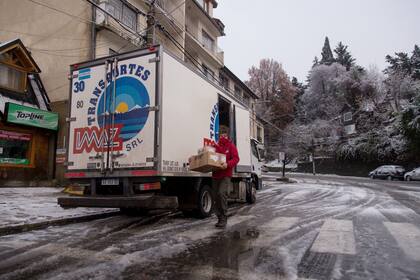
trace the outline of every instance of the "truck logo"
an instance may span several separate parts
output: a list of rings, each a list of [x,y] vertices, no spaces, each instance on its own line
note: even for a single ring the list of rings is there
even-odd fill
[[[136,136],[144,127],[148,118],[150,106],[150,101],[148,92],[144,85],[138,80],[136,78],[125,76],[126,77],[121,77],[116,80],[116,97],[114,102],[112,101],[113,91],[113,82],[106,88],[106,95],[101,95],[98,105],[97,112],[97,120],[100,127],[110,125],[111,119],[109,116],[113,111],[114,115],[114,123],[122,127],[120,135],[121,139],[125,142],[130,140]],[[107,110],[104,111],[104,105],[105,97],[106,96]]]
[[[77,76],[79,81],[86,80],[84,79],[89,79],[91,77],[90,68],[87,68],[79,70],[78,74]]]
[[[74,154],[82,154],[85,150],[88,154],[93,150],[96,152],[105,152],[109,147],[113,147],[113,151],[121,151],[123,146],[122,145],[123,141],[120,136],[122,125],[115,125],[114,130],[107,126],[105,129],[96,127],[95,126],[91,127],[77,128],[74,131],[74,136],[75,138],[73,150]],[[109,142],[113,139],[113,143]]]
[[[85,102],[78,102],[75,109],[86,111],[86,117],[87,127],[74,129],[74,153],[79,153],[86,152],[107,150],[113,144],[107,144],[103,147],[103,143],[108,143],[110,139],[114,139],[113,150],[116,151],[123,149],[128,152],[141,146],[144,140],[140,138],[139,134],[144,128],[148,120],[150,108],[150,100],[149,93],[144,83],[150,77],[151,71],[141,65],[120,63],[117,68],[107,73],[106,79],[99,80],[87,94],[82,93],[82,97]],[[78,77],[82,76],[87,77],[91,77],[91,68],[79,70]],[[107,132],[112,127],[116,128],[114,136]],[[84,80],[77,82],[84,85]]]
[[[217,142],[219,137],[219,115],[218,104],[216,103],[213,107],[210,118],[210,139]]]

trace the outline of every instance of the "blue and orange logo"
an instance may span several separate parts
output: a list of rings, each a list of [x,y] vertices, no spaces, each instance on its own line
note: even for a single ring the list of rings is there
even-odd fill
[[[114,86],[113,81],[106,89],[106,94],[103,94],[99,100],[97,111],[97,116],[98,124],[101,128],[109,126],[111,123],[110,113],[114,113],[114,121],[115,125],[123,125],[119,136],[125,142],[136,136],[144,127],[148,118],[150,106],[150,101],[148,92],[144,85],[137,78],[126,76],[117,79],[115,92],[116,92],[115,100],[113,100],[113,92]],[[104,112],[104,96],[106,96],[106,109]]]

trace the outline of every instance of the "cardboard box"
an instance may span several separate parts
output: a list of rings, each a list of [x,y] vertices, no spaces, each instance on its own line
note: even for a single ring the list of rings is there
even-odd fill
[[[197,155],[195,155],[189,158],[189,164],[190,170],[199,172],[206,173],[222,169],[222,163],[226,163],[226,155],[218,153],[211,151],[204,151],[204,152]]]

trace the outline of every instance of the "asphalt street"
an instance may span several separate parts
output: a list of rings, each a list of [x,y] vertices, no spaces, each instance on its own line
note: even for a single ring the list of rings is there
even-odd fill
[[[258,192],[257,204],[231,207],[228,227],[224,230],[214,229],[215,217],[199,220],[177,214],[163,215],[158,218],[117,216],[83,223],[57,227],[0,237],[0,279],[256,279],[420,279],[420,182],[387,181],[335,176],[290,175],[297,183],[284,184],[277,182],[274,174],[268,174],[264,184],[264,189]]]

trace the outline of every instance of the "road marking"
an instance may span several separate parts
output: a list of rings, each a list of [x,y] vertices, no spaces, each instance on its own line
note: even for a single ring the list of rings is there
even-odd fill
[[[287,230],[298,222],[299,218],[295,217],[279,217],[269,221],[271,222],[266,223],[259,227],[261,229],[261,233],[258,238],[255,242],[255,246],[260,247],[266,247],[272,244],[281,236],[282,232]]]
[[[209,223],[203,226],[200,226],[200,228],[194,228],[180,233],[175,236],[178,237],[187,238],[189,239],[193,241],[194,241],[206,238],[221,232],[221,229],[216,229],[213,223]],[[255,216],[248,215],[246,216],[235,216],[228,218],[228,221],[227,228],[231,227],[235,225],[244,221],[249,221],[255,218]]]
[[[400,223],[384,222],[385,226],[391,234],[396,240],[398,244],[402,249],[406,255],[415,260],[420,262],[420,231],[415,225],[408,223]]]
[[[300,218],[294,217],[279,217],[274,219],[273,219],[269,222],[265,224],[262,225],[261,228],[270,229],[277,229],[284,230],[289,228],[295,224],[296,224],[299,219]]]
[[[64,257],[68,257],[82,259],[94,259],[100,261],[105,261],[114,260],[122,257],[122,255],[109,253],[99,252],[91,250],[74,247],[69,247],[64,245],[53,243],[49,244],[39,248],[43,252],[45,252],[54,255],[59,255]]]
[[[311,252],[328,253],[356,255],[354,232],[353,234],[353,224],[351,220],[347,220],[328,219],[324,223],[319,233],[317,238],[311,248]]]

